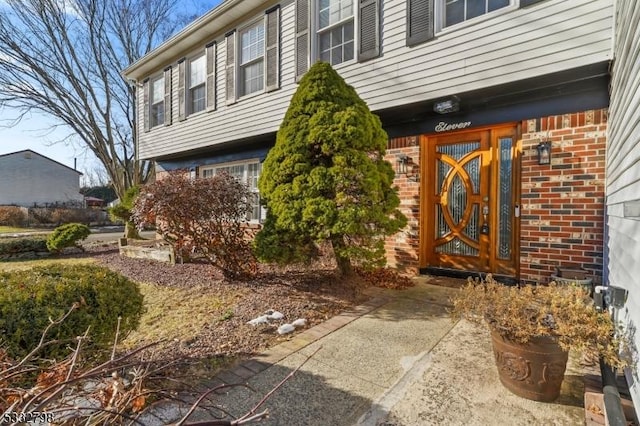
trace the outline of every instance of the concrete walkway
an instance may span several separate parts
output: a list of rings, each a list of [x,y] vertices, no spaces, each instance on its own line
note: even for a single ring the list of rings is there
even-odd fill
[[[222,406],[236,417],[244,414],[293,370],[307,360],[303,367],[282,387],[274,393],[264,406],[270,410],[270,417],[259,424],[296,426],[379,425],[584,425],[582,376],[572,361],[569,366],[560,399],[553,403],[538,403],[515,396],[502,387],[497,377],[488,332],[465,321],[454,324],[447,313],[448,300],[457,290],[423,283],[404,291],[377,290],[374,298],[368,303],[305,332],[230,371],[220,375],[219,379],[228,383],[247,382],[256,392],[236,387],[218,398]]]

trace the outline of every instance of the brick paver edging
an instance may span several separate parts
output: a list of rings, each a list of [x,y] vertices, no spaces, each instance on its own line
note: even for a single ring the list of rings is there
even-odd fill
[[[377,296],[363,304],[347,310],[328,320],[293,336],[290,340],[279,344],[243,362],[231,369],[218,373],[212,381],[218,384],[243,384],[256,375],[290,355],[359,318],[386,304],[391,299],[383,296]]]

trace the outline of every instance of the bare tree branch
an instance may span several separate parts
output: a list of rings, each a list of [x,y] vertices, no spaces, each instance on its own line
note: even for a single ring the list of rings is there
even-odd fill
[[[136,89],[120,75],[120,71],[149,51],[187,22],[184,14],[176,13],[177,0],[5,0],[0,5],[0,109],[12,109],[17,116],[4,125],[15,126],[30,112],[40,112],[52,117],[57,124],[68,128],[74,140],[94,154],[104,167],[118,196],[122,197],[127,188],[146,181],[151,171],[150,163],[137,161],[135,154],[135,121]]]

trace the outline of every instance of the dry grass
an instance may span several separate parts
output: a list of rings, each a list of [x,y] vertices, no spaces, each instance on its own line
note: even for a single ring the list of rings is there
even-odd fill
[[[170,346],[177,341],[186,342],[196,337],[206,325],[211,323],[213,319],[221,322],[230,319],[233,315],[233,310],[236,305],[245,295],[246,291],[238,289],[220,295],[208,289],[197,286],[193,287],[181,288],[162,286],[150,283],[139,283],[140,289],[144,297],[145,313],[141,319],[138,329],[130,334],[120,345],[121,349],[127,350],[160,340],[166,340],[166,346]],[[56,259],[39,259],[20,261],[0,262],[0,272],[10,272],[30,269],[34,267],[44,267],[56,264],[75,265],[96,263],[94,258],[58,258]]]
[[[23,228],[7,226],[0,226],[0,234],[11,233],[25,233],[42,232],[42,230],[29,228]]]
[[[93,258],[56,258],[54,259],[38,259],[19,261],[0,262],[0,272],[7,272],[23,270],[27,270],[36,267],[44,267],[56,264],[72,265],[87,264],[95,263]]]
[[[196,337],[206,324],[211,322],[211,318],[217,318],[222,322],[238,301],[242,299],[244,295],[240,291],[222,296],[217,295],[209,290],[197,287],[187,288],[173,288],[147,283],[141,283],[140,288],[143,295],[146,312],[142,317],[138,329],[130,334],[121,344],[122,348],[127,349],[160,340],[172,341],[177,340],[184,342]]]

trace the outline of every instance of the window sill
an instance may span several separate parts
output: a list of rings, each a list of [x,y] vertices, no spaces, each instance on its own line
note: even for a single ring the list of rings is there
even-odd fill
[[[474,26],[488,20],[500,17],[504,15],[512,12],[519,9],[516,3],[511,5],[482,15],[447,27],[438,29],[435,34],[435,36],[445,35],[449,33],[457,31],[465,28]]]
[[[331,65],[332,68],[337,71],[338,70],[349,67],[349,66],[354,65],[358,63],[358,62],[354,57],[354,59],[343,62],[340,63],[335,65]],[[319,62],[322,61],[318,58],[315,62]],[[327,63],[329,62],[324,61]]]
[[[236,102],[239,102],[256,97],[266,93],[266,92],[263,88],[262,90],[258,91],[245,95],[239,96],[236,100]]]
[[[187,118],[194,117],[196,116],[205,114],[207,112],[206,108],[202,110],[194,113],[187,114],[185,117],[185,119]]]

